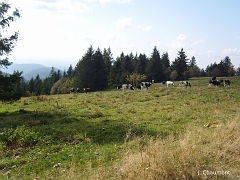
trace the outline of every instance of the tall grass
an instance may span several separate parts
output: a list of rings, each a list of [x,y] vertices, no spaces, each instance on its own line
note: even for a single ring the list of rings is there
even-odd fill
[[[59,179],[122,179],[126,180],[153,179],[206,179],[231,179],[235,180],[240,178],[239,170],[240,158],[240,123],[239,121],[240,113],[236,118],[228,122],[217,127],[212,128],[204,127],[198,128],[190,126],[186,127],[185,132],[177,136],[172,134],[163,140],[161,137],[154,137],[146,135],[140,137],[136,137],[125,145],[122,150],[121,158],[117,159],[108,166],[101,164],[96,168],[94,168],[90,160],[82,171],[81,165],[77,164],[73,166],[65,173],[60,174]]]

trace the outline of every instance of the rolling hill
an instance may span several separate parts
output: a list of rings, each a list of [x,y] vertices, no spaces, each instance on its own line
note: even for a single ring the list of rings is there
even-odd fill
[[[2,71],[6,73],[10,73],[10,74],[14,72],[14,71],[18,71],[23,72],[23,76],[26,80],[30,80],[33,76],[34,79],[39,73],[40,78],[43,79],[49,76],[50,70],[51,72],[52,67],[47,67],[41,64],[20,64],[14,63],[6,69],[2,70]],[[60,70],[62,74],[63,72],[63,71],[57,68],[54,68],[55,72],[56,71]]]

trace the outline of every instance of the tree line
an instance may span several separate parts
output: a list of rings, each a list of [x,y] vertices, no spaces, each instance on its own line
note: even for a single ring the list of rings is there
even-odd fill
[[[24,84],[25,89],[28,93],[36,95],[45,94],[68,93],[71,87],[81,89],[86,87],[90,87],[92,91],[97,91],[114,88],[118,85],[132,82],[129,79],[129,75],[133,74],[137,77],[139,75],[147,81],[151,81],[160,82],[168,80],[186,80],[192,77],[232,76],[236,75],[238,71],[235,70],[230,58],[227,56],[217,64],[215,63],[208,65],[205,70],[198,67],[196,59],[194,56],[188,59],[186,54],[182,48],[178,53],[174,61],[171,64],[167,51],[160,55],[159,51],[155,45],[150,57],[148,57],[144,54],[124,54],[123,52],[115,59],[114,59],[110,48],[106,49],[106,47],[102,52],[98,47],[95,51],[91,45],[87,51],[78,62],[74,69],[71,64],[67,71],[64,71],[62,75],[60,71],[55,72],[53,67],[49,75],[46,79],[42,80],[37,76]]]
[[[194,56],[188,59],[186,54],[182,48],[178,53],[178,55],[171,64],[168,53],[164,52],[161,56],[156,46],[154,48],[149,58],[144,54],[124,54],[123,52],[115,59],[114,59],[110,48],[106,49],[106,47],[102,52],[98,47],[95,51],[91,45],[87,51],[78,62],[75,67],[69,66],[68,70],[61,73],[60,70],[55,71],[53,67],[49,74],[45,79],[41,79],[38,74],[35,78],[32,77],[30,81],[26,81],[22,78],[18,83],[15,83],[14,92],[18,92],[21,96],[44,95],[68,93],[72,87],[82,89],[86,87],[90,87],[92,91],[98,91],[115,88],[118,85],[133,82],[129,79],[129,75],[133,74],[142,78],[144,76],[144,81],[149,81],[160,82],[168,80],[186,80],[192,77],[233,76],[238,74],[240,70],[235,70],[230,58],[227,56],[217,64],[215,63],[208,65],[205,70],[198,67],[196,59]],[[19,72],[14,72],[15,74]]]

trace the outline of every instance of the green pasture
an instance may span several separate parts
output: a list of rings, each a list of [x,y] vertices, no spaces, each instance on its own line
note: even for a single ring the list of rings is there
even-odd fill
[[[73,94],[63,94],[47,96],[39,96],[27,97],[13,103],[0,103],[0,155],[1,159],[0,164],[0,179],[6,179],[9,171],[9,176],[13,179],[33,179],[38,176],[41,179],[58,179],[62,174],[53,166],[60,162],[62,167],[66,173],[72,166],[76,166],[78,170],[83,172],[82,178],[87,180],[90,176],[88,171],[84,171],[91,161],[91,168],[96,169],[100,166],[108,167],[112,165],[116,160],[121,159],[121,155],[125,150],[126,145],[131,148],[131,143],[134,138],[141,137],[148,135],[165,139],[171,134],[177,136],[185,131],[187,127],[192,127],[202,129],[206,127],[210,122],[222,126],[239,116],[240,104],[240,77],[221,78],[221,79],[231,79],[231,87],[208,87],[208,82],[210,78],[194,78],[190,79],[192,86],[190,88],[178,87],[178,81],[175,82],[175,87],[167,87],[157,83],[153,84],[147,91],[112,90],[108,91]],[[133,150],[137,146],[132,146]]]

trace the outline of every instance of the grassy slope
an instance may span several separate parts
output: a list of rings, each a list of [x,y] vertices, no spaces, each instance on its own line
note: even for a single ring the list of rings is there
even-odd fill
[[[41,179],[150,179],[201,179],[214,178],[219,179],[230,178],[234,179],[240,175],[238,167],[240,163],[239,131],[240,87],[240,78],[231,78],[232,87],[207,87],[209,79],[191,79],[192,88],[164,87],[159,84],[155,84],[147,91],[118,91],[96,92],[88,94],[74,94],[25,98],[13,104],[1,104],[0,111],[0,131],[6,133],[11,127],[14,131],[19,126],[23,128],[22,132],[31,132],[36,140],[37,144],[30,147],[23,147],[15,145],[7,148],[1,143],[0,179],[6,178],[6,172],[10,172],[13,179],[34,179],[37,175]],[[229,176],[209,176],[197,175],[204,170],[218,171],[216,170],[232,171]],[[215,128],[208,128],[203,125],[214,123],[220,125]],[[61,163],[60,168],[52,168],[56,163]],[[22,135],[23,140],[28,135]]]

